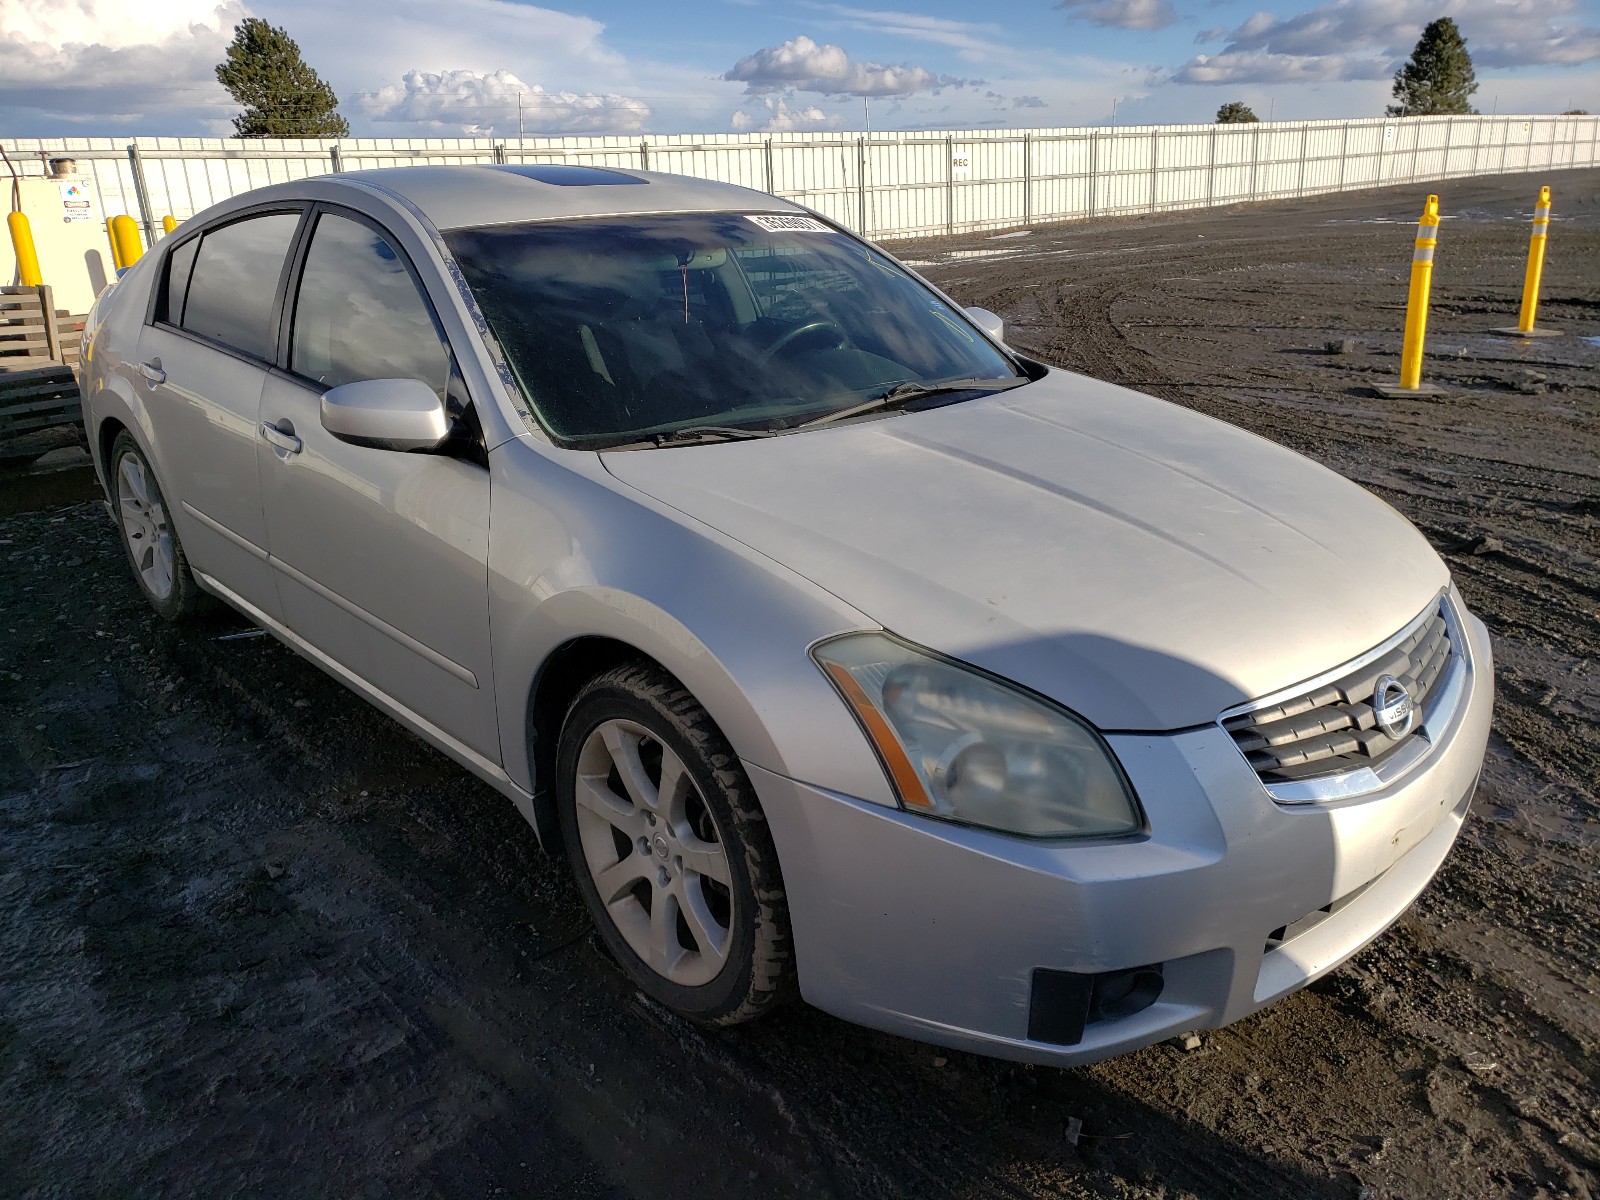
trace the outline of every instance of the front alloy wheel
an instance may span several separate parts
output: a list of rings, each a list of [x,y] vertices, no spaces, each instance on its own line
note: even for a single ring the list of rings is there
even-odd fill
[[[597,929],[622,966],[649,996],[687,1017],[710,1024],[734,1024],[757,1015],[790,991],[792,973],[788,924],[780,873],[764,817],[734,753],[703,709],[669,675],[641,662],[609,671],[584,688],[568,713],[558,751],[557,795],[569,859]]]

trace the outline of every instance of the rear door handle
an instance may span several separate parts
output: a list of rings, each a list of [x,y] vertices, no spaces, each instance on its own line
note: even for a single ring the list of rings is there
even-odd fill
[[[295,454],[302,451],[302,440],[290,433],[284,432],[271,423],[261,422],[259,428],[262,437],[278,449],[289,454]]]
[[[148,362],[142,362],[138,364],[138,369],[141,375],[152,385],[158,385],[164,383],[167,377],[158,357]]]

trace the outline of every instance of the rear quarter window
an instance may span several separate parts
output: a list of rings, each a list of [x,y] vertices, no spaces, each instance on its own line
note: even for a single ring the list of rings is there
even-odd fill
[[[181,324],[184,303],[193,266],[200,242],[199,238],[192,238],[176,248],[168,255],[156,307],[155,320],[176,326]]]

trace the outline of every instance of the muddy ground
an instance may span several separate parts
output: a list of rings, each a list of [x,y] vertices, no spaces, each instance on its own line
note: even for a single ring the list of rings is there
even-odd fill
[[[1394,931],[1328,979],[1185,1052],[1168,1044],[1078,1072],[1027,1068],[915,1045],[796,1008],[742,1030],[705,1034],[645,1005],[601,953],[560,863],[545,858],[510,805],[272,641],[226,619],[187,633],[164,628],[136,596],[106,516],[88,504],[0,520],[0,1196],[220,1195],[673,1197],[1594,1196],[1600,1170],[1597,969],[1600,952],[1600,344],[1495,340],[1483,331],[1513,321],[1534,185],[1552,182],[1557,200],[1541,323],[1600,336],[1600,171],[1440,184],[1444,211],[1428,372],[1448,396],[1385,402],[1366,389],[1395,372],[1411,234],[1425,186],[1192,215],[1173,215],[896,247],[962,301],[1000,312],[1015,344],[1047,360],[1137,387],[1244,425],[1347,473],[1399,507],[1444,551],[1467,599],[1493,631],[1501,676],[1496,735],[1471,822],[1436,884]]]

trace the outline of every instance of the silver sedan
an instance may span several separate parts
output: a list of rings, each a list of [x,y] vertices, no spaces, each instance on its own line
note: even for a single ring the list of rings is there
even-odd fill
[[[186,222],[99,298],[91,318],[83,393],[91,446],[139,588],[162,615],[181,620],[219,597],[500,790],[571,865],[599,933],[624,971],[655,1000],[708,1025],[747,1020],[794,994],[844,1018],[944,1045],[1045,1064],[1087,1062],[1243,1016],[1329,971],[1395,921],[1437,872],[1465,817],[1485,750],[1493,692],[1489,642],[1425,540],[1384,503],[1318,465],[1221,422],[1018,356],[992,314],[964,310],[883,252],[803,208],[750,190],[668,175],[562,166],[390,169],[282,184],[237,197]]]

